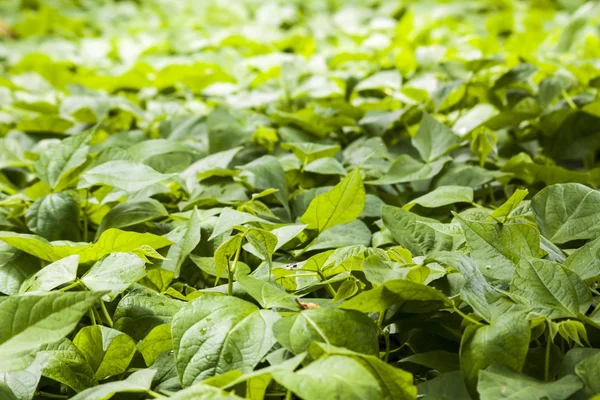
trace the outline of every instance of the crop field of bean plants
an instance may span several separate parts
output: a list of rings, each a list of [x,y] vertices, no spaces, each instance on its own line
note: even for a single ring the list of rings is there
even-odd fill
[[[600,120],[600,2],[577,0],[228,0],[0,0],[0,400],[64,399],[285,400],[600,400]]]

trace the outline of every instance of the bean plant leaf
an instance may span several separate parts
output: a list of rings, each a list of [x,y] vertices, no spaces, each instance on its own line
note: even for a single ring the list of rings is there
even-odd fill
[[[349,222],[357,218],[363,210],[365,202],[365,191],[359,169],[355,169],[330,191],[322,194],[314,198],[305,212],[300,219],[304,223],[308,225],[309,229],[315,229],[321,232],[333,226]]]
[[[600,235],[600,214],[597,209],[600,204],[600,193],[583,185],[573,183],[549,186],[538,193],[532,200],[531,206],[542,234],[554,243],[559,244],[578,239],[594,239]]]
[[[189,386],[206,378],[235,369],[244,372],[250,372],[275,343],[271,327],[279,318],[277,314],[266,310],[260,310],[255,305],[236,298],[205,295],[183,306],[173,319],[172,332],[177,371],[183,386]]]

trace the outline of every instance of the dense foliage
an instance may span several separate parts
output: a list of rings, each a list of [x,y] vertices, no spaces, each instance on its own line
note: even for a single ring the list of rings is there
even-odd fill
[[[600,3],[571,0],[432,2],[316,0],[157,0],[139,1],[9,0],[0,4],[0,293],[0,399],[135,399],[169,397],[176,399],[477,399],[600,399],[600,366],[600,178]]]

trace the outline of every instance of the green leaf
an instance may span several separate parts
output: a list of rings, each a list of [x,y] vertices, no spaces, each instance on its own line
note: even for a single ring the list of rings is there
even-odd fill
[[[289,143],[282,143],[281,147],[286,150],[291,150],[294,154],[301,162],[304,166],[318,159],[330,157],[334,157],[340,150],[340,145],[328,145],[313,143]]]
[[[44,345],[54,343],[62,339],[74,329],[83,315],[93,306],[105,292],[52,292],[44,295],[23,295],[4,297],[0,297],[0,312],[3,316],[4,322],[0,328],[0,354],[5,361],[0,369],[4,371],[26,367],[33,359],[34,354]]]
[[[346,175],[346,171],[341,163],[334,158],[328,157],[326,158],[322,158],[315,160],[308,164],[304,167],[304,171],[325,175]]]
[[[236,234],[225,241],[217,248],[214,255],[215,269],[215,276],[220,277],[230,273],[236,273],[237,271],[233,270],[234,266],[230,264],[230,259],[238,252],[239,252],[242,245],[243,238],[243,234]]]
[[[222,209],[222,211],[211,235],[207,240],[212,240],[218,236],[232,230],[235,225],[244,225],[253,222],[268,224],[271,224],[271,222],[247,213],[242,212],[228,208]]]
[[[162,268],[169,271],[173,271],[174,275],[174,278],[178,278],[180,273],[181,267],[183,263],[188,256],[196,247],[200,241],[201,237],[200,218],[198,211],[195,207],[187,223],[181,227],[181,230],[177,232],[178,239],[174,240],[174,244],[170,247],[165,259],[162,264]]]
[[[278,243],[277,237],[272,233],[268,231],[260,229],[252,228],[245,232],[244,237],[253,248],[257,251],[261,258],[265,260],[269,266],[270,269],[272,269],[272,256],[275,250]]]
[[[366,181],[367,185],[389,185],[393,184],[427,180],[432,178],[439,174],[446,163],[450,161],[450,157],[442,157],[434,161],[428,163],[424,163],[413,158],[408,155],[404,154],[396,159],[383,176],[375,180]]]
[[[517,207],[528,194],[529,193],[527,189],[517,189],[506,202],[492,212],[490,216],[497,219],[504,217],[503,222],[506,222],[507,218]]]
[[[587,394],[596,394],[600,393],[600,355],[598,354],[593,355],[593,356],[586,358],[580,362],[575,366],[575,372],[580,379],[584,382],[586,389]]]
[[[86,247],[83,251],[77,252],[80,256],[80,263],[86,263],[98,260],[106,255],[115,252],[133,252],[144,246],[147,246],[153,249],[159,249],[172,243],[169,239],[149,233],[140,233],[115,229],[108,229],[102,233],[98,241],[91,246]]]
[[[300,219],[304,223],[308,225],[310,229],[317,229],[320,233],[333,226],[349,222],[357,218],[361,213],[364,207],[365,201],[365,191],[358,167],[349,174],[338,184],[328,192],[317,196],[312,200],[307,209]]]
[[[25,369],[18,371],[0,372],[0,386],[5,386],[10,390],[12,397],[8,395],[8,399],[29,400],[33,399],[42,374],[41,370],[41,366],[39,362],[35,362]]]
[[[303,250],[305,252],[318,250],[345,247],[343,246],[361,245],[368,246],[371,241],[371,231],[365,223],[358,219],[348,223],[337,225],[319,234],[320,235]]]
[[[482,272],[484,276],[495,280],[508,281],[512,278],[515,265],[524,257],[535,257],[539,255],[540,237],[538,231],[530,225],[521,223],[501,224],[472,221],[456,216],[464,230],[466,241],[472,258],[484,265]]]
[[[154,184],[159,183],[171,178],[174,175],[162,174],[145,165],[131,161],[120,160],[118,161],[109,161],[99,165],[84,172],[81,176],[78,184],[78,188],[89,188],[95,185],[106,185],[129,192],[136,192]]]
[[[257,279],[251,276],[245,275],[237,275],[237,281],[244,290],[257,301],[258,301],[263,308],[268,309],[276,307],[292,310],[296,310],[298,306],[293,296],[289,294],[284,290],[272,283]]]
[[[79,241],[81,238],[81,231],[79,221],[79,208],[76,201],[70,193],[65,192],[59,193],[52,193],[42,197],[35,201],[26,212],[26,219],[28,228],[33,232],[51,241],[56,240],[62,240]]]
[[[581,184],[570,183],[550,186],[542,190],[532,198],[531,206],[542,235],[554,243],[560,244],[579,239],[594,239],[600,235],[600,192],[591,189]]]
[[[90,387],[97,385],[97,382],[94,376],[94,372],[84,356],[74,344],[69,339],[64,339],[57,343],[44,346],[38,354],[44,361],[44,365],[42,371],[43,376],[64,384],[70,387],[78,393]]]
[[[146,272],[144,260],[132,253],[115,252],[110,254],[93,265],[87,273],[81,278],[81,282],[90,289],[96,291],[109,291],[103,298],[104,301],[112,301],[132,284],[144,277]]]
[[[475,396],[478,378],[480,371],[493,364],[502,366],[520,372],[524,365],[530,342],[530,322],[526,319],[524,314],[516,313],[506,313],[498,317],[491,325],[481,326],[469,325],[465,331],[462,338],[460,352],[460,359],[461,371],[470,393]]]
[[[110,382],[106,383],[87,389],[73,397],[74,400],[108,400],[118,393],[144,393],[150,391],[152,380],[156,373],[156,370],[152,369],[143,369],[132,373],[130,376],[123,380]]]
[[[119,204],[109,211],[104,217],[97,231],[98,238],[104,231],[113,228],[123,228],[150,221],[167,216],[168,212],[162,204],[156,200],[150,198],[148,199],[127,201]]]
[[[285,176],[285,172],[278,159],[272,156],[267,155],[257,159],[241,167],[242,171],[241,175],[245,177],[249,184],[253,186],[257,190],[277,189],[277,191],[273,194],[289,213],[288,196],[289,198],[288,187]]]
[[[600,238],[598,238],[573,251],[566,259],[564,262],[564,266],[578,275],[582,280],[597,280],[600,276]]]
[[[276,381],[292,391],[302,398],[307,400],[329,398],[357,399],[374,398],[406,400],[415,398],[417,393],[411,374],[386,364],[377,357],[353,352],[345,349],[329,345],[320,345],[314,344],[311,348],[312,357],[318,359],[297,372],[292,373],[276,372],[273,375]]]
[[[137,341],[141,340],[155,327],[162,324],[167,324],[171,322],[174,315],[181,308],[184,303],[167,297],[139,285],[135,285],[121,300],[118,304],[113,316],[114,324],[114,328],[127,334]]]
[[[401,208],[386,205],[382,207],[382,219],[385,226],[393,235],[396,240],[410,251],[414,255],[423,255],[433,251],[453,250],[453,237],[435,230],[422,222],[437,223],[437,220],[422,217]]]
[[[463,380],[459,371],[444,373],[437,377],[419,384],[418,389],[419,394],[424,396],[425,399],[447,400],[464,399],[469,399],[470,396],[464,384]]]
[[[409,202],[403,208],[406,210],[410,210],[413,206],[417,204],[423,207],[432,208],[440,207],[451,204],[464,202],[469,203],[473,203],[473,191],[471,187],[457,186],[440,186],[434,190]]]
[[[500,399],[523,400],[538,399],[561,400],[566,400],[583,386],[581,381],[575,375],[568,375],[554,382],[540,382],[534,379],[507,369],[498,368],[493,366],[481,372],[477,387],[481,400],[495,400]]]
[[[404,358],[399,361],[403,363],[409,362],[425,366],[429,368],[434,369],[443,373],[454,371],[458,371],[460,367],[458,354],[442,350],[436,350],[428,352],[415,354]]]
[[[40,179],[52,189],[56,188],[65,187],[70,174],[79,167],[85,163],[89,149],[88,143],[91,137],[91,132],[83,132],[66,139],[42,152],[38,160],[34,163],[34,167]]]
[[[346,309],[351,309],[366,312],[383,312],[393,305],[397,311],[408,313],[426,313],[438,310],[445,307],[452,307],[451,301],[441,292],[435,289],[422,284],[406,280],[393,280],[388,281],[373,289],[360,293],[356,296],[342,304],[340,307]]]
[[[544,314],[550,319],[566,318],[571,317],[575,319],[578,313],[586,313],[592,302],[592,296],[586,284],[573,272],[556,263],[547,260],[535,259],[522,259],[516,268],[511,285],[511,292],[516,294],[529,301],[529,305],[534,311]]]
[[[271,330],[273,325],[279,318],[277,314],[267,310],[259,310],[255,305],[233,297],[224,296],[205,295],[183,306],[173,319],[172,329],[174,350],[178,374],[184,387],[215,375],[235,369],[244,372],[250,372],[260,361],[275,343]]]
[[[172,340],[171,325],[169,324],[163,324],[155,327],[137,344],[137,348],[144,358],[147,366],[151,366],[156,360],[161,353],[172,350],[173,346]]]
[[[94,372],[95,379],[100,380],[125,372],[135,353],[136,349],[135,343],[131,337],[117,330],[98,325],[83,327],[77,334],[73,340],[73,343],[80,351]]]
[[[75,280],[79,261],[79,255],[71,255],[46,266],[21,284],[20,292],[49,291],[59,286]]]
[[[450,151],[459,146],[460,140],[457,135],[453,133],[451,129],[447,127],[428,114],[424,113],[418,130],[412,141],[413,146],[417,149],[422,159],[426,162],[430,162],[438,159],[446,154]]]
[[[373,355],[377,355],[379,348],[377,327],[374,321],[361,312],[350,310],[322,308],[304,310],[291,316],[285,317],[275,323],[273,330],[276,339],[283,347],[295,354],[299,354],[307,350],[309,345],[314,341],[320,342],[346,348],[355,352]]]

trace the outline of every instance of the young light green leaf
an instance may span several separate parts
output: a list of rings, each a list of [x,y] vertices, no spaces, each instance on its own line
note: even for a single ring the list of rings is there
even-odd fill
[[[174,272],[174,278],[178,278],[183,262],[199,243],[201,238],[200,217],[197,209],[195,207],[186,225],[184,225],[178,235],[178,239],[174,240],[174,244],[170,247],[165,259],[162,264],[162,268]]]
[[[144,393],[150,390],[153,378],[157,371],[153,369],[143,369],[134,372],[124,380],[109,382],[96,386],[92,387],[81,392],[72,398],[74,400],[108,400],[118,393]]]
[[[261,258],[267,262],[271,270],[272,267],[272,256],[274,252],[277,245],[278,241],[277,237],[272,233],[263,229],[251,228],[245,232],[244,236],[248,243],[257,251]]]
[[[280,318],[276,313],[266,310],[259,310],[255,305],[231,296],[205,295],[185,305],[174,317],[172,328],[174,349],[177,371],[183,386],[185,387],[209,377],[236,369],[243,372],[250,372],[266,354],[275,343],[271,327]]]
[[[231,209],[232,208],[224,208],[222,211],[211,235],[207,240],[211,240],[218,236],[231,230],[235,225],[244,225],[248,223],[255,222],[266,224],[271,224],[273,223],[250,214]]]
[[[137,348],[144,358],[147,366],[151,366],[160,354],[166,351],[172,350],[173,346],[172,342],[171,325],[169,324],[163,324],[155,327],[148,333],[148,335],[137,344]]]
[[[506,222],[507,217],[514,211],[521,202],[529,193],[527,189],[517,189],[506,202],[492,212],[489,218],[494,218],[499,219],[504,216],[503,222]]]
[[[302,164],[306,165],[320,158],[333,157],[340,151],[340,145],[326,145],[306,142],[304,143],[293,143],[289,142],[287,143],[282,143],[281,147],[286,150],[291,150],[294,154],[301,162]]]
[[[142,164],[131,161],[119,160],[117,161],[109,161],[99,165],[84,172],[81,176],[78,184],[78,188],[88,188],[97,185],[106,185],[129,192],[134,192],[157,183],[162,182],[172,177],[172,174],[161,174],[150,167]]]
[[[95,379],[100,380],[125,372],[135,353],[136,349],[135,343],[131,337],[117,330],[99,325],[95,325],[82,328],[73,339],[73,343],[83,355],[87,362],[95,373],[94,374]]]
[[[96,291],[108,291],[109,293],[103,296],[103,301],[112,301],[132,284],[141,279],[145,276],[145,261],[133,253],[116,252],[110,254],[93,265],[87,273],[81,278],[81,282],[90,289]]]
[[[393,305],[395,306],[397,311],[401,311],[407,313],[425,313],[437,310],[446,307],[452,307],[452,302],[441,292],[436,289],[414,282],[407,280],[391,280],[373,289],[361,293],[339,306],[344,309],[351,309],[366,312],[383,312]]]
[[[456,203],[473,203],[473,188],[462,186],[440,186],[430,192],[411,201],[402,207],[406,210],[410,210],[414,205],[418,205],[429,208],[434,208]]]
[[[458,136],[450,129],[430,115],[424,112],[418,131],[412,141],[413,146],[417,149],[422,159],[426,162],[430,162],[440,158],[455,148],[459,146],[460,140]]]
[[[365,196],[366,196],[359,169],[357,168],[349,174],[329,192],[319,195],[312,200],[307,209],[300,219],[304,223],[308,225],[310,229],[317,229],[320,233],[333,226],[349,222],[357,218],[361,213],[365,203]]]
[[[63,284],[73,281],[76,277],[77,270],[79,262],[79,255],[72,255],[48,265],[29,278],[21,285],[20,292],[49,291]]]
[[[531,202],[531,206],[542,235],[554,243],[560,244],[579,239],[594,239],[600,235],[600,193],[583,185],[572,183],[548,186],[535,195]]]

